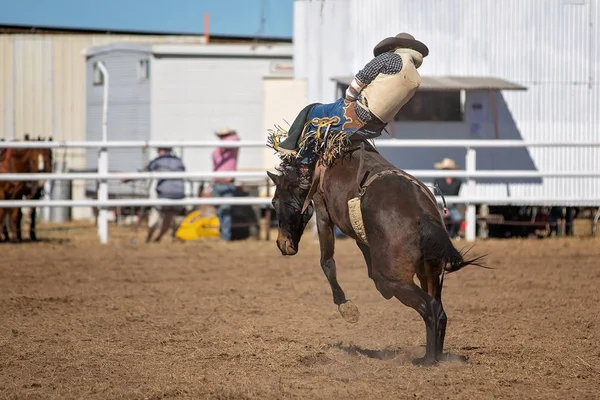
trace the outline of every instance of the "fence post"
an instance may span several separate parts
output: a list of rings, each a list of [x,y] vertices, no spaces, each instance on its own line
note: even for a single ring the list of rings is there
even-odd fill
[[[99,208],[98,219],[98,231],[100,242],[105,245],[108,241],[108,213],[107,206],[101,203],[108,201],[108,185],[106,179],[101,179],[99,182],[97,197],[100,203],[98,207]],[[102,140],[103,144],[107,143],[107,120],[108,102],[109,74],[105,67],[103,62],[99,62],[98,67],[102,74],[104,87],[103,94],[103,106],[102,129]],[[108,174],[108,156],[107,149],[104,145],[99,151],[98,162],[98,172],[105,175]]]
[[[466,241],[474,241],[476,238],[476,205],[471,203],[467,203],[466,212]],[[466,159],[466,170],[468,174],[476,171],[476,149],[467,146]],[[467,193],[468,197],[473,198],[475,197],[475,181],[470,174],[467,177]]]

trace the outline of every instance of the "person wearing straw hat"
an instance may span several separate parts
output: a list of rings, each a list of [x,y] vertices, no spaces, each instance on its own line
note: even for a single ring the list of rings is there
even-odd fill
[[[434,184],[441,192],[445,196],[458,196],[463,182],[458,178],[448,177],[434,179]],[[453,238],[458,236],[458,232],[463,219],[462,215],[455,205],[450,205],[448,208],[450,223],[448,229],[449,236]],[[454,160],[450,158],[445,158],[438,162],[434,163],[434,168],[441,170],[457,170],[458,168]]]
[[[213,172],[233,172],[237,170],[237,165],[239,148],[229,147],[219,147],[214,149],[212,154],[213,168]],[[219,220],[220,239],[229,241],[232,237],[232,232],[231,228],[232,224],[231,205],[221,205],[217,207],[217,216]],[[227,177],[225,178],[214,178],[213,181],[212,193],[213,197],[234,197],[236,189],[233,177]],[[215,131],[215,135],[222,141],[240,141],[236,131],[226,126],[224,126]]]
[[[374,57],[353,78],[343,97],[330,104],[313,103],[307,106],[300,112],[287,132],[278,127],[269,138],[269,146],[276,150],[283,159],[297,158],[313,170],[317,159],[315,148],[325,147],[325,153],[332,149],[339,148],[340,141],[346,143],[354,137],[366,138],[370,139],[380,136],[386,125],[391,122],[402,107],[413,97],[421,82],[421,77],[417,71],[424,59],[429,53],[428,47],[408,33],[401,33],[393,37],[385,38],[374,47],[373,52]]]

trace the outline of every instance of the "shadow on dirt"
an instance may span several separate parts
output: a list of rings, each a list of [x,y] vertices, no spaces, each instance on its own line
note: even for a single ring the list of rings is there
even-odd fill
[[[400,348],[387,348],[378,350],[374,349],[368,349],[353,345],[344,344],[341,342],[327,346],[330,348],[341,350],[353,357],[364,356],[374,359],[385,361],[391,361],[395,364],[411,364],[412,360],[423,356],[425,347],[421,346],[413,348],[404,349]],[[441,361],[444,363],[463,363],[468,360],[468,356],[450,353],[443,353]]]

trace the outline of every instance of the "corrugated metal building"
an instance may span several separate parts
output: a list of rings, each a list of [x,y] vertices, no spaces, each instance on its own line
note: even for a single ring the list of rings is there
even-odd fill
[[[22,139],[26,133],[35,136],[52,137],[56,140],[71,141],[85,140],[86,112],[85,92],[86,73],[84,51],[90,46],[121,42],[160,43],[164,42],[205,43],[205,38],[201,35],[194,36],[104,33],[89,31],[80,32],[70,31],[43,30],[39,33],[21,33],[24,29],[3,29],[0,35],[0,138],[9,139]],[[64,169],[80,169],[85,167],[85,151],[78,149],[71,149],[67,151],[55,151],[56,162],[64,163]],[[80,199],[84,197],[85,181],[74,181],[73,186],[73,199]],[[83,208],[76,208],[71,211],[74,219],[91,216],[91,210]]]
[[[307,80],[307,101],[331,102],[340,94],[355,73],[373,57],[373,48],[381,39],[407,31],[428,45],[430,52],[419,71],[424,78],[424,86],[400,114],[389,129],[396,138],[446,139],[521,139],[529,141],[569,140],[598,142],[600,131],[600,86],[598,80],[600,69],[600,6],[598,0],[531,0],[527,1],[457,0],[440,1],[432,0],[342,0],[311,1],[295,0],[294,46],[295,78]],[[600,163],[597,150],[585,148],[533,148],[529,149],[478,149],[477,169],[528,169],[543,171],[598,171]],[[600,197],[600,181],[589,178],[545,178],[541,180],[478,180],[477,195]],[[399,167],[410,169],[430,169],[435,161],[448,156],[464,167],[464,150],[444,149],[381,150]],[[496,84],[479,91],[468,88],[482,77],[495,77]],[[458,76],[463,80],[435,78]],[[515,84],[527,90],[515,90]]]
[[[265,78],[290,76],[293,52],[291,44],[253,45],[227,44],[189,45],[147,45],[120,43],[87,49],[87,140],[101,140],[103,85],[97,63],[103,62],[109,74],[109,94],[107,130],[109,140],[216,140],[214,131],[224,125],[234,128],[242,140],[266,141],[265,122]],[[155,148],[147,155],[138,150],[109,149],[110,170],[133,171],[143,168],[151,157],[156,155]],[[188,171],[211,171],[212,167],[211,149],[186,148],[174,150],[182,157]],[[265,149],[244,148],[240,152],[238,170],[256,169],[265,165]],[[108,186],[111,194],[129,194],[132,190],[126,185],[115,183]],[[89,150],[87,158],[87,168],[97,167],[97,151]]]

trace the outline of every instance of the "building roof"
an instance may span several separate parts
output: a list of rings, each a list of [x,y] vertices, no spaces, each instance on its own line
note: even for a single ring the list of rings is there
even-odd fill
[[[527,90],[527,87],[496,77],[474,76],[422,76],[422,81],[419,90],[441,91],[466,90]],[[353,76],[335,77],[331,79],[337,82],[348,86],[352,82]]]
[[[158,44],[154,45],[122,42],[107,45],[93,46],[86,49],[85,56],[90,57],[114,51],[141,52],[164,56],[193,56],[204,57],[208,56],[215,57],[257,57],[280,58],[292,59],[293,55],[293,46],[290,44],[267,44],[263,43],[245,44]]]
[[[0,23],[0,34],[63,34],[82,35],[89,34],[117,34],[128,35],[151,36],[192,36],[203,37],[204,33],[188,32],[157,31],[141,30],[86,28],[80,28],[53,26],[25,25],[17,24],[8,24]],[[292,39],[288,37],[256,37],[232,35],[215,34],[211,32],[209,37],[211,42],[227,43],[232,42],[285,43],[292,43]]]

